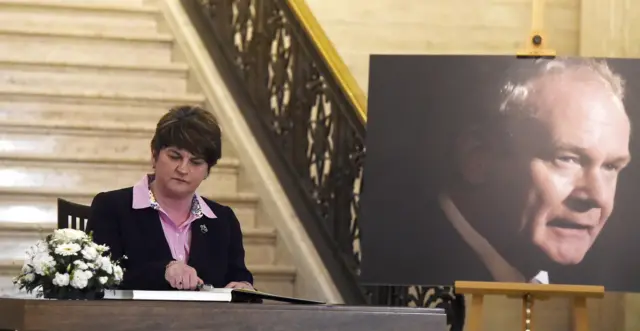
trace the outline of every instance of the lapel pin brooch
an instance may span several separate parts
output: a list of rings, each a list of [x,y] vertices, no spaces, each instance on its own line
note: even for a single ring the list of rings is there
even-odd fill
[[[208,232],[208,230],[206,226],[207,225],[202,224],[201,226],[200,224],[200,229],[203,234]]]

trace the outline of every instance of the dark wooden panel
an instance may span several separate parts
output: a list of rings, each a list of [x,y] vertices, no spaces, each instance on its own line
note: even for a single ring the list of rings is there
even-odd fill
[[[100,300],[94,301],[65,301],[41,300],[0,299],[0,317],[13,315],[14,317],[0,319],[0,329],[15,329],[21,331],[100,331],[104,330],[117,331],[149,330],[158,331],[199,331],[210,330],[259,331],[290,331],[297,330],[312,331],[339,330],[360,331],[392,330],[404,331],[414,329],[426,331],[446,331],[446,318],[443,311],[439,309],[389,307],[261,304],[242,304],[187,302],[115,301]]]
[[[0,299],[0,330],[16,330],[21,329],[24,318],[24,312],[25,305],[19,302],[22,301],[16,300]]]

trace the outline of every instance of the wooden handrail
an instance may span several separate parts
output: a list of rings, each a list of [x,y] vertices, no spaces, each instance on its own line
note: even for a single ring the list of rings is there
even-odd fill
[[[365,94],[340,56],[333,44],[328,37],[304,0],[287,0],[288,4],[302,26],[308,34],[320,54],[325,60],[332,73],[336,80],[341,86],[349,100],[356,110],[360,119],[365,123],[367,119],[367,102]]]

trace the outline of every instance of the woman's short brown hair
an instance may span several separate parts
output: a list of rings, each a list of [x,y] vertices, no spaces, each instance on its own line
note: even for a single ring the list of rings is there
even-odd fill
[[[171,109],[161,118],[157,124],[155,132],[151,142],[151,147],[154,158],[163,148],[172,147],[186,150],[195,156],[202,159],[208,164],[209,168],[213,167],[221,157],[221,131],[217,121],[213,114],[203,108],[196,106],[178,106]]]

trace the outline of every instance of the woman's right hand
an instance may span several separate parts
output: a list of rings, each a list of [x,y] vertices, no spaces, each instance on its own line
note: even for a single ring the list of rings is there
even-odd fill
[[[177,289],[185,289],[192,290],[196,289],[197,285],[204,282],[198,277],[195,269],[180,261],[173,261],[167,265],[165,272],[165,278],[171,285],[173,287]]]

